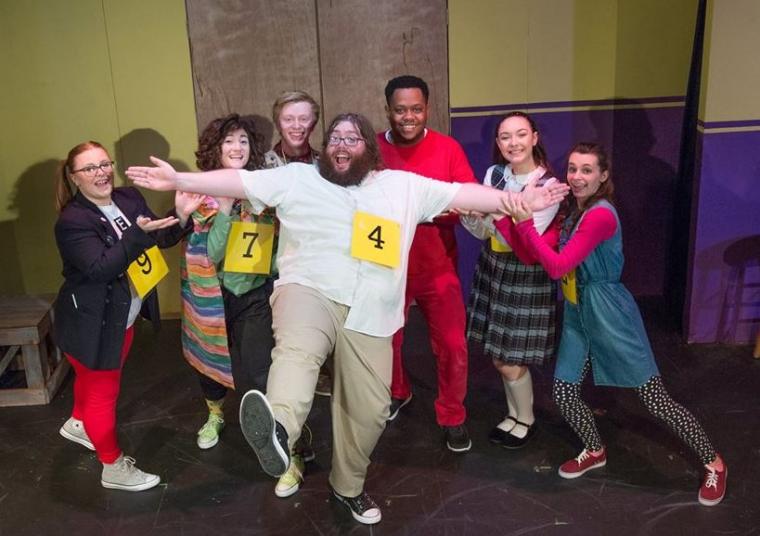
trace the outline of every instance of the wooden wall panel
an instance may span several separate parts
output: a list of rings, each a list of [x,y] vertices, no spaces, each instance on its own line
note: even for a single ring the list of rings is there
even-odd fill
[[[449,132],[448,97],[447,0],[428,0],[417,2],[406,0],[316,0],[318,11],[320,54],[322,73],[323,107],[328,119],[338,113],[348,111],[358,111],[368,116],[378,130],[386,127],[384,88],[389,79],[401,74],[413,74],[425,79],[431,89],[429,126],[444,132]]]
[[[426,79],[431,89],[429,126],[444,132],[449,131],[447,25],[446,0],[427,0],[422,3],[403,0],[283,0],[274,3],[262,0],[186,0],[198,126],[200,131],[212,118],[234,111],[262,116],[262,124],[271,137],[273,126],[269,120],[272,102],[283,90],[302,89],[313,95],[322,106],[322,121],[312,138],[315,145],[320,144],[323,127],[335,114],[346,111],[358,111],[368,116],[379,131],[387,126],[383,89],[388,79],[401,74],[414,74]]]
[[[198,127],[199,133],[211,119],[232,112],[261,116],[260,123],[271,146],[273,126],[270,119],[272,102],[285,90],[303,89],[320,100],[320,82],[317,39],[316,8],[313,0],[281,0],[274,2],[263,0],[186,0],[186,6],[191,52]],[[315,141],[321,140],[321,127],[315,131]]]

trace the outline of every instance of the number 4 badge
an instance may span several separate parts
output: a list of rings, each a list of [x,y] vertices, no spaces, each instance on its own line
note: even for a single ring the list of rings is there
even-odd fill
[[[356,258],[380,264],[392,268],[399,266],[400,262],[401,225],[397,222],[363,212],[356,212],[354,216],[351,249],[351,255]]]

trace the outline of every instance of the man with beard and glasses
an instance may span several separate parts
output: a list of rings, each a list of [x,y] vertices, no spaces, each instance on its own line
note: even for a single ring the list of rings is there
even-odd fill
[[[334,359],[334,381],[331,402],[333,441],[332,467],[329,479],[335,497],[349,508],[355,520],[369,525],[381,521],[381,511],[363,488],[371,454],[383,430],[389,412],[393,333],[402,325],[408,253],[417,224],[452,209],[496,213],[510,194],[473,184],[454,184],[435,181],[407,172],[383,170],[379,148],[370,122],[362,115],[351,113],[337,115],[327,130],[318,167],[299,163],[254,172],[223,170],[200,173],[177,173],[168,163],[152,158],[155,167],[130,167],[126,174],[139,186],[157,190],[177,190],[235,197],[247,196],[256,211],[275,206],[281,227],[277,258],[279,274],[271,300],[275,342],[266,395],[253,389],[244,395],[240,411],[241,428],[266,473],[276,477],[288,470],[290,451],[311,408],[319,368],[331,352]],[[567,186],[555,184],[541,188],[528,188],[520,195],[537,210],[566,196]]]
[[[443,430],[446,447],[454,453],[470,451],[471,441],[465,424],[466,414],[464,403],[467,388],[468,354],[465,334],[466,318],[461,287],[457,272],[457,248],[454,227],[458,220],[458,215],[448,214],[418,225],[409,255],[405,304],[405,318],[412,301],[416,303],[428,324],[431,346],[437,362],[438,395],[434,405],[437,423]],[[462,147],[451,137],[427,128],[429,90],[425,81],[415,76],[405,75],[390,80],[385,87],[386,111],[390,128],[376,136],[387,168],[412,172],[447,183],[473,183],[477,182]],[[389,421],[395,419],[401,409],[412,400],[412,389],[402,361],[403,327],[393,336],[393,370],[391,390],[392,397]]]

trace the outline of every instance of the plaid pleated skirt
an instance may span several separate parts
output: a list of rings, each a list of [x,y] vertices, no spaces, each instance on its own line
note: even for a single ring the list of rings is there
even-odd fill
[[[483,344],[484,355],[492,359],[497,359],[511,365],[539,365],[554,355],[556,343],[555,337],[556,325],[556,285],[540,265],[525,265],[512,253],[495,253],[486,244],[481,252],[475,272],[468,308],[467,336],[472,341]]]

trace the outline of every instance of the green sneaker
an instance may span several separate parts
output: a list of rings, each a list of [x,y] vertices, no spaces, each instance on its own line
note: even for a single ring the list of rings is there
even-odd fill
[[[275,496],[282,498],[290,497],[300,489],[300,483],[303,482],[303,473],[305,469],[305,463],[303,457],[297,454],[293,454],[290,460],[290,464],[287,470],[279,479],[275,489]]]
[[[198,432],[197,443],[198,447],[202,449],[208,449],[216,445],[219,439],[219,434],[225,425],[224,417],[213,413],[209,413],[208,419]]]

